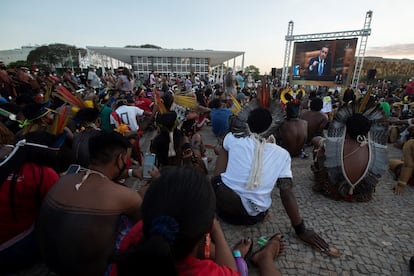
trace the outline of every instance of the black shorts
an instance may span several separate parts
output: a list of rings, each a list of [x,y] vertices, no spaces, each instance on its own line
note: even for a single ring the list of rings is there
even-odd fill
[[[245,209],[242,203],[239,195],[229,188],[223,183],[220,175],[213,177],[212,181],[212,185],[216,195],[216,209],[217,215],[225,221],[231,224],[240,225],[253,225],[259,222],[263,221],[268,211],[262,212],[255,216],[250,216]]]

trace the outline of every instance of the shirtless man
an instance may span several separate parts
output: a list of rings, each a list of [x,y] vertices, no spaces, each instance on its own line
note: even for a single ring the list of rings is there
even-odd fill
[[[414,165],[414,138],[413,140],[414,134],[414,126],[408,126],[407,130],[410,136],[409,140],[404,143],[402,150],[403,155],[401,160],[397,159],[393,159],[389,160],[389,168],[395,175],[398,180],[396,184],[393,189],[396,195],[402,195],[404,192],[407,184],[412,186],[414,182],[413,183]]]
[[[327,137],[315,137],[312,141],[315,146],[314,151],[314,163],[312,166],[315,178],[315,182],[313,190],[331,198],[335,200],[341,200],[361,202],[366,202],[371,200],[376,186],[385,170],[384,163],[387,157],[386,140],[388,125],[383,123],[381,120],[384,114],[379,106],[374,109],[366,108],[367,111],[360,113],[352,110],[358,110],[358,106],[343,106],[338,112],[333,123],[330,127]],[[376,118],[376,120],[369,119]]]
[[[131,146],[127,139],[115,132],[102,132],[89,140],[90,163],[88,169],[81,167],[77,173],[69,173],[58,180],[43,202],[39,217],[38,229],[41,251],[46,263],[51,270],[62,275],[101,275],[110,270],[109,259],[116,251],[118,242],[122,237],[122,233],[126,231],[140,218],[142,197],[132,189],[114,182],[127,176],[139,176],[139,169],[127,169],[127,160],[131,150]]]
[[[308,142],[309,144],[313,137],[318,136],[323,136],[323,130],[326,126],[328,123],[328,119],[327,115],[321,112],[323,105],[322,99],[318,98],[313,98],[310,104],[310,110],[308,110],[304,112],[300,115],[300,118],[308,122],[307,131],[307,144]]]
[[[298,117],[300,105],[292,102],[288,102],[286,106],[286,120],[283,124],[280,129],[279,136],[282,141],[282,147],[286,149],[290,153],[291,157],[300,155],[300,157],[304,158],[308,156],[304,155],[303,149],[304,145],[307,140],[307,133],[308,125],[307,121],[303,120]]]

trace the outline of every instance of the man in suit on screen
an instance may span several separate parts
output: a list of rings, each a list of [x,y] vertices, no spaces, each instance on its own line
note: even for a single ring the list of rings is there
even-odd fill
[[[327,46],[323,46],[320,51],[320,52],[319,56],[310,59],[308,69],[308,71],[310,75],[319,76],[328,76],[330,73],[331,67],[331,63],[329,59],[328,58],[329,49]]]

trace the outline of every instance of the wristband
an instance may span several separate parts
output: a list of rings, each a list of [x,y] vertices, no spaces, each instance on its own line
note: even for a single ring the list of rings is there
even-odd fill
[[[241,253],[240,250],[233,250],[232,253],[233,253],[233,257],[236,258],[241,257]]]
[[[128,169],[128,175],[129,177],[133,177],[133,169]]]
[[[293,225],[293,227],[297,235],[300,235],[304,233],[306,229],[306,228],[304,224],[304,220],[302,220],[300,224],[296,225]]]

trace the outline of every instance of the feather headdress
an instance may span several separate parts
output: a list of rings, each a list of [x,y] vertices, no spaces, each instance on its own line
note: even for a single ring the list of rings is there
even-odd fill
[[[368,191],[374,187],[378,181],[379,176],[383,174],[387,166],[388,161],[386,148],[388,133],[388,124],[384,119],[386,115],[379,104],[371,97],[371,91],[368,91],[364,97],[357,101],[350,102],[338,110],[328,130],[328,134],[324,142],[325,146],[325,158],[324,165],[327,170],[330,183],[337,186],[338,193],[344,197],[347,195],[353,195],[356,189]],[[356,114],[363,115],[370,123],[370,125],[367,136],[361,134],[357,135],[356,140],[361,146],[368,145],[369,153],[369,161],[365,170],[358,180],[352,182],[349,178],[344,168],[344,162],[343,149],[347,132],[347,126],[353,125],[354,121],[350,121]],[[346,180],[344,181],[336,181],[342,177]]]
[[[251,111],[260,108],[264,108],[270,111],[272,118],[272,122],[267,130],[259,134],[260,136],[266,138],[273,134],[275,134],[277,130],[282,124],[284,121],[284,112],[279,103],[271,100],[270,95],[270,91],[265,81],[261,83],[264,83],[259,88],[257,92],[257,97],[242,108],[240,112],[235,116],[230,117],[230,131],[237,137],[241,137],[248,136],[251,134],[247,124],[247,120]]]
[[[379,104],[372,100],[371,95],[371,90],[369,90],[362,99],[348,103],[347,105],[340,108],[337,112],[334,119],[331,124],[331,126],[328,131],[328,137],[340,137],[344,135],[345,127],[348,119],[353,115],[358,113],[362,115],[368,119],[372,124],[371,128],[369,133],[372,140],[377,143],[385,145],[387,141],[388,130],[388,126],[383,123],[383,119],[385,118],[385,114]]]

